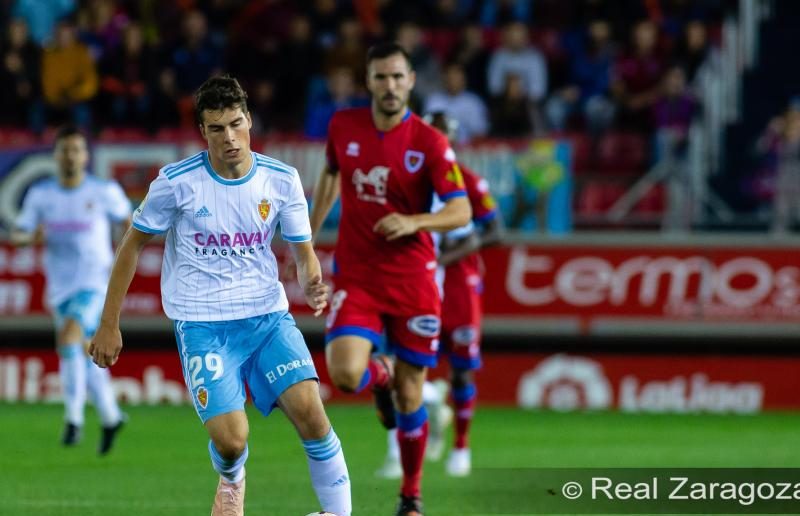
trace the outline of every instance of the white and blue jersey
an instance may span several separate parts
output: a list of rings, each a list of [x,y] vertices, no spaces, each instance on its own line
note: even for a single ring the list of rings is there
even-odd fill
[[[310,241],[311,235],[307,204],[298,173],[294,168],[272,158],[254,152],[252,168],[244,177],[233,180],[222,178],[211,167],[206,150],[182,161],[163,167],[151,185],[146,198],[134,213],[133,224],[136,229],[149,234],[167,233],[161,281],[162,301],[165,313],[172,319],[186,321],[226,321],[242,319],[288,309],[288,301],[278,277],[277,261],[270,247],[278,222],[284,239],[290,242]]]
[[[87,175],[80,185],[74,188],[65,188],[55,179],[49,179],[35,185],[27,193],[15,225],[19,230],[30,233],[40,226],[44,228],[45,240],[44,266],[46,278],[46,295],[48,304],[54,309],[82,292],[96,292],[102,297],[106,290],[113,258],[112,237],[112,223],[125,221],[130,217],[131,209],[130,202],[117,182],[100,179]]]

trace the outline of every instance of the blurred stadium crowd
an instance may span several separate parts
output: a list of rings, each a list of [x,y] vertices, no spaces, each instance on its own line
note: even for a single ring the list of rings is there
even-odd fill
[[[163,127],[192,126],[191,93],[207,76],[226,71],[241,79],[248,91],[258,131],[302,133],[311,138],[325,137],[329,116],[340,107],[366,104],[364,55],[371,42],[394,37],[410,52],[417,72],[416,108],[425,111],[444,109],[460,121],[459,138],[462,142],[484,137],[516,138],[573,128],[597,134],[610,127],[647,131],[666,126],[685,129],[698,107],[692,96],[692,81],[699,67],[713,55],[726,0],[207,0],[3,0],[3,25],[0,125],[38,132],[67,118],[97,132],[108,127],[131,127],[153,132]]]

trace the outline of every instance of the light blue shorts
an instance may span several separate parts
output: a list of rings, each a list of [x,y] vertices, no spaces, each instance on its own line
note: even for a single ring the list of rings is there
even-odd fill
[[[66,319],[74,319],[81,327],[85,338],[88,339],[95,335],[101,317],[104,304],[105,296],[103,292],[95,290],[81,290],[55,307],[53,314],[55,322],[56,331],[60,331],[63,327]]]
[[[266,416],[271,412],[280,396],[288,387],[305,380],[318,378],[309,350],[291,315],[286,310],[240,320],[212,322],[175,321],[174,326],[185,382],[198,415],[204,423],[217,415],[244,409],[246,398],[245,383],[249,389],[255,406]]]

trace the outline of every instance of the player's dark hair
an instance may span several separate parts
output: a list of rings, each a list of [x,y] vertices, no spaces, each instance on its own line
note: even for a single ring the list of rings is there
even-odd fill
[[[222,110],[232,108],[240,107],[243,113],[247,113],[247,95],[236,79],[228,75],[212,77],[205,81],[198,89],[195,94],[195,114],[198,124],[203,124],[202,114],[204,110]]]
[[[54,142],[57,143],[64,139],[77,135],[87,138],[81,129],[74,125],[70,124],[66,124],[59,127],[55,134]]]
[[[382,42],[370,47],[367,53],[367,66],[372,60],[379,59],[383,59],[398,54],[402,55],[408,64],[409,69],[413,69],[410,56],[406,50],[402,46],[395,42]]]

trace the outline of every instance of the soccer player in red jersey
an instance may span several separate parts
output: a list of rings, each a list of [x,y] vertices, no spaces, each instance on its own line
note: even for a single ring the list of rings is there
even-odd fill
[[[451,368],[451,390],[455,413],[454,445],[446,464],[446,471],[453,476],[467,476],[471,470],[471,455],[468,439],[469,429],[474,412],[477,394],[473,372],[481,367],[480,349],[482,308],[481,296],[483,264],[477,251],[481,248],[499,243],[503,233],[503,224],[494,199],[490,194],[487,181],[461,164],[461,169],[472,211],[473,230],[465,235],[463,231],[457,230],[441,236],[439,264],[444,267],[443,304],[441,342],[441,352],[448,355]],[[431,124],[450,136],[452,132],[445,115],[439,113],[431,115]]]
[[[370,387],[376,395],[382,421],[389,429],[397,425],[404,474],[396,516],[422,516],[421,475],[428,430],[427,415],[422,402],[422,388],[428,367],[436,366],[441,320],[441,303],[435,281],[436,255],[430,232],[444,232],[468,224],[472,215],[462,176],[446,137],[409,111],[407,103],[415,78],[407,52],[394,42],[373,46],[367,54],[367,86],[372,95],[371,107],[339,111],[330,122],[327,146],[327,162],[314,191],[311,218],[312,233],[316,234],[337,197],[341,196],[341,217],[335,254],[334,291],[326,327],[326,357],[329,374],[336,387],[347,392],[359,392]],[[394,365],[384,357],[370,357],[384,330],[396,356]],[[446,204],[439,212],[429,213],[434,193]]]

